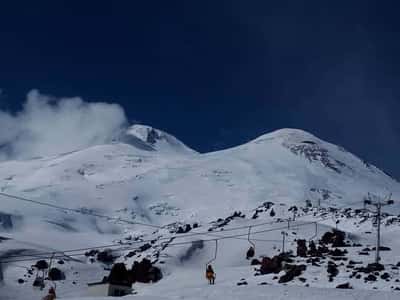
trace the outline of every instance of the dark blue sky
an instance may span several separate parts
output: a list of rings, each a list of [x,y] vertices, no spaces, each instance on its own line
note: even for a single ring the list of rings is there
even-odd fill
[[[89,101],[104,101],[121,103],[129,118],[166,130],[199,151],[208,151],[236,145],[269,131],[284,127],[293,127],[307,130],[326,140],[339,144],[400,178],[399,142],[400,122],[398,115],[400,111],[400,22],[398,16],[399,8],[394,1],[217,1],[159,1],[33,1],[0,3],[0,88],[5,91],[0,103],[0,108],[14,111],[20,109],[27,91],[35,87],[44,93],[60,96],[80,96]]]

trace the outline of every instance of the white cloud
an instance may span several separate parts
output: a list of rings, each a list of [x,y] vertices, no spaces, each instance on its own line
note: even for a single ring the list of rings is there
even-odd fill
[[[120,133],[121,129],[126,125],[126,118],[122,107],[117,104],[112,104],[99,102],[93,103],[85,102],[80,97],[68,98],[56,98],[41,94],[38,90],[33,90],[28,93],[26,102],[23,107],[22,111],[12,114],[0,110],[0,142],[2,146],[0,154],[3,159],[16,159],[49,155],[66,152],[98,144],[109,142]]]

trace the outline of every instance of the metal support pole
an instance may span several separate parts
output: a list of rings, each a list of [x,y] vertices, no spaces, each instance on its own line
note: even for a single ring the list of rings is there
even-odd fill
[[[283,238],[282,239],[282,253],[285,253],[285,240],[287,233],[283,231],[281,233]]]
[[[380,201],[377,205],[377,237],[376,248],[375,263],[379,263],[380,259],[380,243],[381,237],[380,239],[381,227],[381,205]]]
[[[389,205],[393,204],[394,203],[391,199],[391,193],[385,202],[381,202],[381,199],[377,197],[374,199],[370,193],[368,193],[368,197],[364,201],[364,206],[371,205],[376,207],[376,212],[377,229],[376,248],[375,259],[375,263],[379,263],[380,259],[381,236],[381,210],[382,206]],[[375,199],[378,198],[377,200]]]

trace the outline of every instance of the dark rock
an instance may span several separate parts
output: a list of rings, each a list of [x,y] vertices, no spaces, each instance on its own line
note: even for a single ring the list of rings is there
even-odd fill
[[[377,279],[378,278],[374,275],[371,274],[364,278],[365,281],[376,281]]]
[[[19,284],[23,284],[25,282],[24,279],[19,278],[18,281]]]
[[[305,283],[307,279],[303,277],[299,277],[298,280],[304,283],[304,281]]]
[[[386,246],[380,246],[379,249],[381,251],[391,251],[391,248]],[[376,247],[373,247],[372,250],[375,251],[376,249]]]
[[[48,264],[46,260],[39,260],[39,262],[38,260],[34,266],[39,270],[44,270],[48,268]]]
[[[97,260],[104,263],[109,264],[113,263],[115,259],[115,258],[112,253],[112,250],[108,249],[105,250],[98,253],[97,254]]]
[[[333,249],[335,250],[330,250],[329,253],[329,255],[336,256],[346,256],[344,255],[348,252],[345,250],[341,250],[337,248]]]
[[[336,264],[332,262],[329,262],[327,267],[327,271],[329,275],[329,280],[332,281],[334,277],[336,277],[338,275],[339,271]]]
[[[280,277],[278,282],[280,283],[284,283],[288,282],[292,280],[296,277],[301,275],[303,271],[307,270],[305,265],[286,265],[285,267],[289,268],[288,269],[284,275]]]
[[[386,272],[384,273],[380,276],[382,280],[383,278],[385,280],[390,278],[390,274]]]
[[[342,247],[346,246],[345,241],[345,233],[341,231],[333,229],[332,232],[325,232],[325,233],[321,238],[321,243],[324,244],[330,244],[334,247]]]
[[[277,256],[276,256],[271,259],[268,257],[264,257],[262,258],[260,270],[261,274],[279,273],[282,269],[282,260]]]
[[[65,262],[62,260],[58,260],[57,262],[58,264],[63,265]]]
[[[347,282],[347,283],[340,284],[336,286],[336,288],[341,289],[352,289],[351,285],[349,285],[351,284]]]
[[[145,244],[139,247],[139,251],[142,252],[147,250],[151,248],[151,244],[147,243],[145,243]]]
[[[144,283],[155,282],[159,281],[162,277],[162,274],[160,269],[152,265],[152,264],[148,259],[144,259],[140,262],[135,261],[130,272],[130,274],[132,282],[140,282]]]
[[[91,250],[86,252],[85,251],[85,256],[90,257],[95,256],[100,252],[97,250]]]
[[[261,265],[261,262],[257,259],[252,259],[251,264],[252,265]]]

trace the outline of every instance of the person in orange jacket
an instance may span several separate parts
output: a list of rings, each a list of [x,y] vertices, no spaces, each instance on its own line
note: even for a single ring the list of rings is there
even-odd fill
[[[206,273],[206,277],[208,280],[210,285],[213,284],[215,284],[215,273],[211,265],[210,264],[207,266]]]

